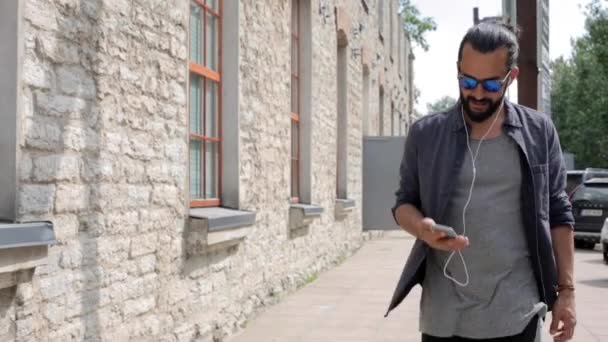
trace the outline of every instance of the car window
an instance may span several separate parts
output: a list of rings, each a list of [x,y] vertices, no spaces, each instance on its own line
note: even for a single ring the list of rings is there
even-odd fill
[[[567,177],[566,193],[571,194],[574,189],[580,184],[582,183],[582,175],[580,174],[568,174]]]
[[[604,202],[608,203],[608,186],[593,186],[585,185],[578,188],[572,197],[572,202],[580,200],[585,200],[595,202]]]

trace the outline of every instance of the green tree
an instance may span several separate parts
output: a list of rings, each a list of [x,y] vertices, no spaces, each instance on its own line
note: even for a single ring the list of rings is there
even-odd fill
[[[453,98],[449,96],[444,96],[432,103],[428,103],[426,104],[427,110],[429,113],[435,113],[443,111],[450,108],[456,103],[456,99]]]
[[[421,94],[421,92],[419,88],[415,85],[414,86],[414,90],[413,99],[415,104],[417,104],[419,101]]]
[[[424,51],[428,51],[429,45],[425,37],[426,33],[436,30],[437,25],[433,18],[422,16],[418,8],[413,4],[411,0],[400,0],[399,5],[400,10],[399,13],[403,17],[405,24],[405,29],[414,43],[420,46]]]
[[[552,79],[553,85],[551,97],[553,118],[559,133],[563,149],[576,154],[576,163],[579,168],[590,167],[608,167],[608,95],[608,39],[608,11],[599,0],[595,0],[587,6],[586,13],[585,34],[573,42],[573,53],[569,59],[559,58],[552,63]]]

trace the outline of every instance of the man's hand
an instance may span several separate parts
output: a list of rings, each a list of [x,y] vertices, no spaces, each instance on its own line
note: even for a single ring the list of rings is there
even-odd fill
[[[417,228],[417,237],[427,243],[432,248],[445,251],[458,251],[468,247],[469,243],[468,238],[462,235],[459,235],[455,238],[447,238],[447,234],[443,232],[434,230],[435,220],[428,218],[423,218]]]
[[[554,342],[562,342],[571,341],[576,323],[575,299],[573,291],[561,291],[554,305],[552,313],[552,320],[550,328],[550,332],[554,338]]]

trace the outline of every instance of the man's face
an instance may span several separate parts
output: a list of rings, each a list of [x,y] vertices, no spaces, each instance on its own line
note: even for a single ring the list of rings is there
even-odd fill
[[[477,85],[470,90],[463,86],[462,82],[459,81],[461,102],[469,119],[475,122],[483,122],[493,115],[500,105],[504,97],[506,90],[512,79],[516,77],[518,72],[517,67],[507,71],[508,49],[503,47],[489,53],[482,53],[473,49],[469,43],[466,43],[463,48],[461,60],[459,64],[459,75],[479,81]],[[487,80],[503,81],[508,74],[504,84],[500,84],[498,91],[492,92],[485,88],[482,81]]]

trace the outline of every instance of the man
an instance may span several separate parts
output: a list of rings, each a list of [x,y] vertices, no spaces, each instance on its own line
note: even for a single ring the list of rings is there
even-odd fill
[[[389,311],[396,307],[418,282],[422,285],[420,327],[423,342],[446,341],[540,341],[542,323],[547,310],[554,311],[550,331],[558,342],[571,340],[576,322],[575,311],[573,269],[573,218],[569,201],[565,192],[566,172],[556,131],[548,116],[505,100],[505,93],[519,72],[516,63],[519,51],[516,33],[507,26],[496,23],[481,23],[470,29],[461,42],[457,62],[460,99],[456,106],[446,112],[426,116],[415,123],[409,133],[400,170],[401,179],[393,214],[397,223],[405,230],[417,238],[394,294]],[[459,235],[453,239],[435,227],[436,223],[452,227]]]

